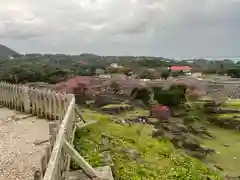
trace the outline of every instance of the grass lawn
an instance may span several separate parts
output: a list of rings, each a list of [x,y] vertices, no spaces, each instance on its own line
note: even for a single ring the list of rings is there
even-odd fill
[[[214,148],[217,153],[214,154],[209,156],[208,159],[213,161],[218,165],[226,171],[224,172],[232,176],[239,176],[240,174],[239,170],[240,164],[240,134],[231,130],[227,130],[222,128],[210,126],[208,129],[216,138],[215,140],[208,140],[204,139],[203,142],[204,145],[210,148]],[[225,146],[230,146],[228,147]]]
[[[102,145],[102,134],[111,138],[111,140],[107,146],[111,154],[115,169],[116,180],[194,180],[207,179],[207,175],[211,179],[223,179],[214,172],[210,171],[207,167],[197,160],[189,157],[176,151],[170,142],[166,140],[159,140],[151,137],[152,126],[148,125],[137,124],[130,126],[125,126],[113,123],[112,120],[114,116],[102,114],[88,110],[84,110],[83,117],[87,120],[98,120],[98,123],[77,131],[76,134],[74,143],[76,148],[86,159],[92,166],[101,166],[101,160],[100,156]],[[137,151],[139,155],[138,160],[130,154],[122,151],[124,149],[131,149]],[[143,114],[147,112],[144,111],[137,112],[135,111],[131,111],[130,116],[137,113]],[[129,115],[125,114],[121,115],[125,117]],[[76,165],[72,166],[76,168]]]

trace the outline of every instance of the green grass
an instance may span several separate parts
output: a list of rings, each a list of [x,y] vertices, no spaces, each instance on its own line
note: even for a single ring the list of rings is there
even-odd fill
[[[123,118],[128,119],[130,119],[141,116],[149,116],[149,111],[147,110],[142,109],[138,108],[134,109],[136,110],[127,111],[129,112],[124,112],[119,115],[120,116]]]
[[[240,109],[240,99],[230,99],[232,100],[228,100],[223,103],[222,107],[231,108],[233,108]]]
[[[223,173],[233,176],[239,176],[240,174],[239,170],[240,164],[240,134],[231,130],[228,130],[217,127],[210,126],[211,127],[208,127],[209,131],[217,138],[214,140],[209,140],[205,139],[203,140],[203,144],[207,147],[215,149],[216,153],[208,157],[208,160],[212,160],[226,171]],[[223,145],[230,145],[230,147],[226,147]]]
[[[109,104],[107,105],[106,105],[102,107],[103,109],[114,108],[125,107],[123,108],[130,107],[131,107],[131,105],[125,104]]]
[[[101,165],[100,161],[101,143],[101,134],[103,133],[113,139],[110,142],[109,146],[115,169],[116,180],[194,180],[207,179],[206,175],[212,179],[223,179],[207,168],[207,167],[197,160],[189,157],[184,154],[181,154],[177,152],[169,141],[165,140],[159,140],[151,137],[152,126],[148,125],[136,124],[132,126],[123,126],[112,122],[113,116],[100,114],[89,110],[84,110],[83,116],[85,119],[98,120],[98,123],[76,132],[75,141],[74,140],[75,147],[84,157],[92,165],[96,167]],[[141,163],[138,162],[127,153],[121,151],[119,150],[124,148],[137,150],[140,154]],[[141,111],[141,113],[146,113],[145,111]],[[133,111],[133,114],[138,113]],[[128,116],[125,114],[121,116]]]
[[[231,118],[235,120],[240,120],[240,118],[234,118],[234,116],[240,116],[240,113],[226,113],[224,114],[220,114],[216,116],[218,119],[231,119]]]

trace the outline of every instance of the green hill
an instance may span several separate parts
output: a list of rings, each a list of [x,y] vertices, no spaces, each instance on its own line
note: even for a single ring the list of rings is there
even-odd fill
[[[11,56],[16,56],[20,55],[20,54],[13,50],[5,46],[0,44],[0,58],[5,58]]]

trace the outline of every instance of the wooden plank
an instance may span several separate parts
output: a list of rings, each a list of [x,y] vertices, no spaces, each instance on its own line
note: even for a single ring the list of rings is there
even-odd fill
[[[88,175],[93,178],[99,177],[98,174],[90,164],[71,146],[71,144],[65,140],[64,141],[63,147],[64,149],[73,159],[86,173]]]
[[[16,121],[17,121],[29,118],[29,117],[33,117],[33,115],[31,114],[27,115],[26,115],[22,117],[17,117],[13,119]]]
[[[46,171],[48,162],[47,163],[47,159],[46,154],[44,154],[41,159],[41,166],[42,174],[44,175]]]
[[[82,124],[80,123],[76,124],[77,128],[81,129],[87,127],[85,126],[89,126],[98,122],[93,120],[91,121],[87,121],[87,122]]]

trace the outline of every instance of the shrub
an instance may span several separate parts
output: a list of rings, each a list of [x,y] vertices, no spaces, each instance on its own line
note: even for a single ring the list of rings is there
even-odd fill
[[[162,88],[156,87],[153,88],[154,93],[154,97],[156,101],[160,104],[166,105],[172,107],[176,107],[180,105],[181,104],[186,101],[185,94],[186,88],[182,85],[173,85],[167,90],[163,90]]]
[[[131,94],[135,96],[134,99],[138,99],[142,100],[145,105],[149,106],[149,105],[151,98],[151,93],[149,89],[145,88],[141,88],[137,89],[134,89],[134,92]]]

